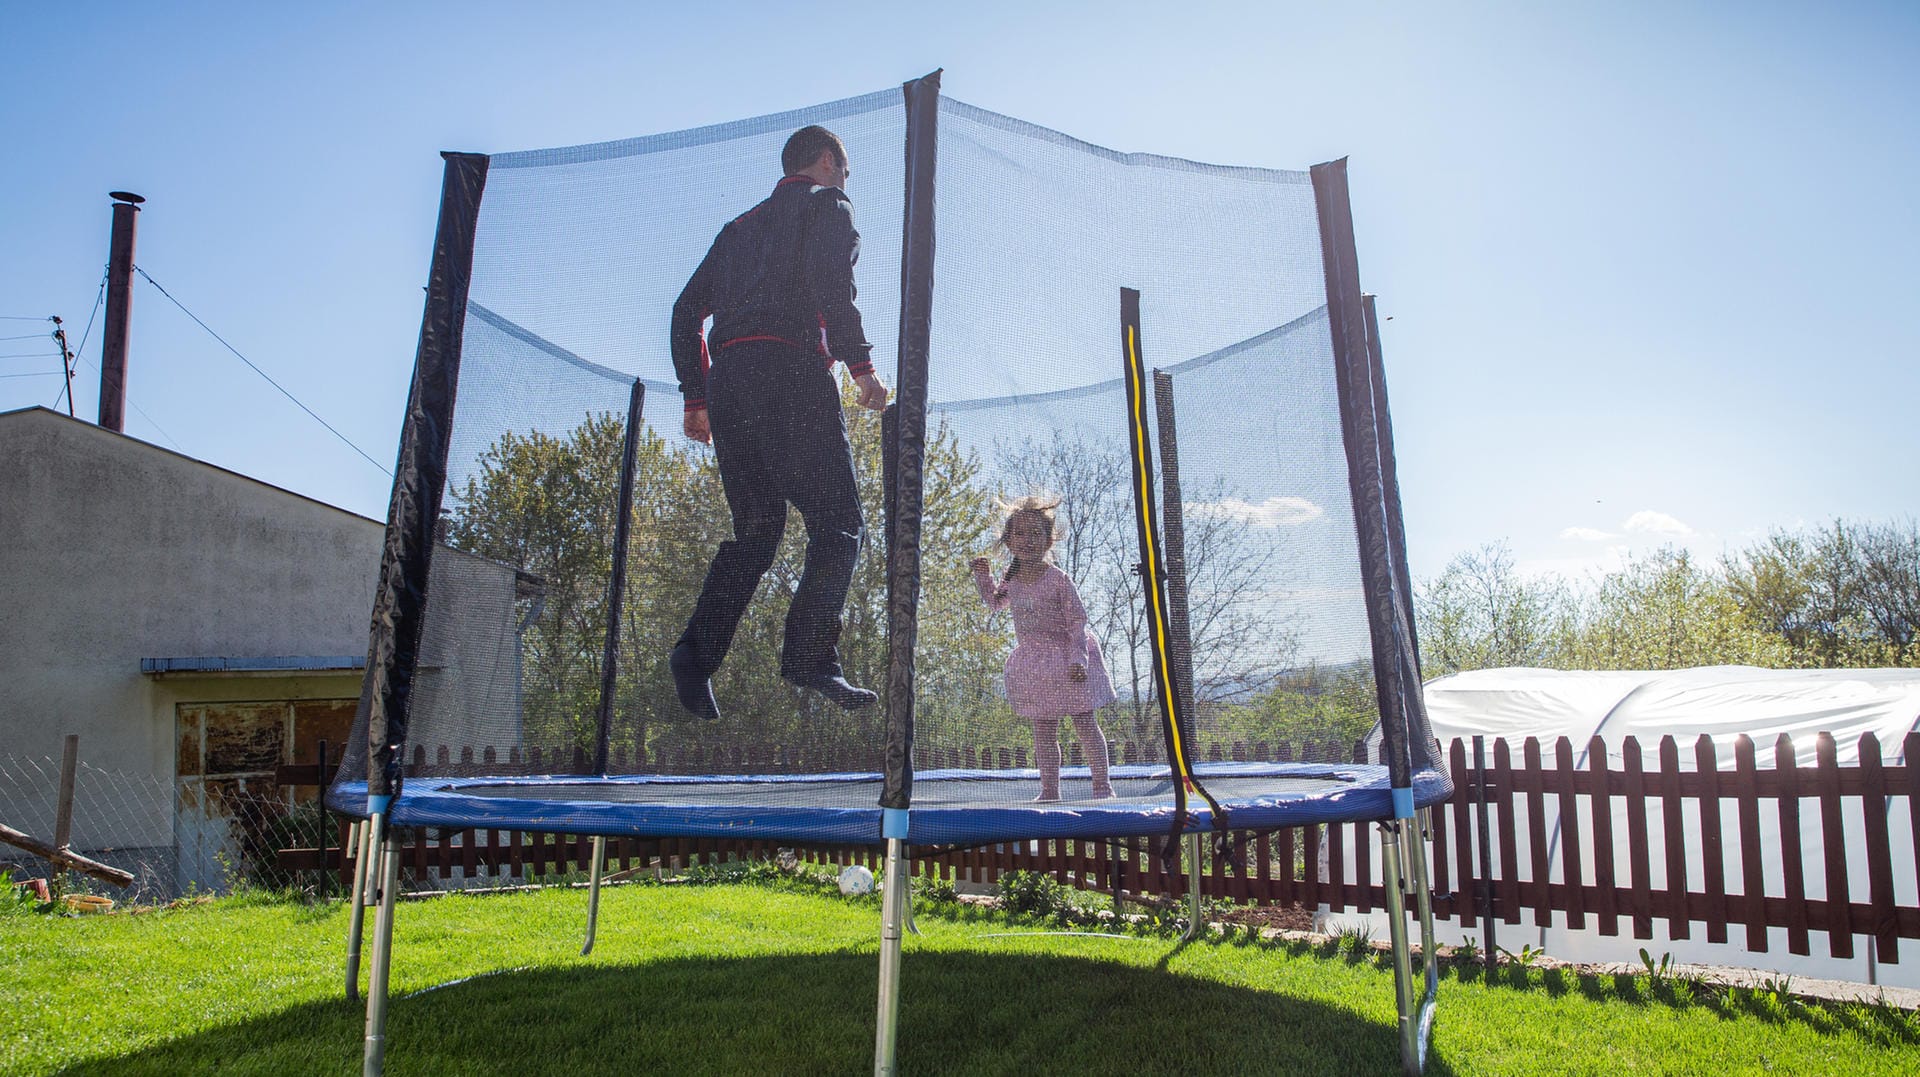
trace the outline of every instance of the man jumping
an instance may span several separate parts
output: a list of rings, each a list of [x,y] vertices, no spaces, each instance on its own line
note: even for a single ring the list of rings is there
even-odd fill
[[[843,608],[859,548],[863,524],[847,430],[832,362],[843,362],[855,380],[861,407],[884,409],[888,392],[873,372],[852,276],[860,245],[844,187],[850,171],[846,150],[836,135],[817,125],[796,130],[782,149],[783,177],[768,198],[724,226],[673,307],[670,350],[685,402],[684,433],[714,447],[734,533],[718,547],[689,621],[668,659],[680,702],[691,713],[710,720],[720,717],[709,680],[726,656],[738,625],[762,576],[772,566],[791,504],[801,512],[808,540],[803,574],[786,618],[781,675],[849,710],[873,704],[877,694],[846,681],[837,650]]]

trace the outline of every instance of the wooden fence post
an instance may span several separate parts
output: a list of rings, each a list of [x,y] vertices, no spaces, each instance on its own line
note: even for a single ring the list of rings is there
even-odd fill
[[[56,815],[53,844],[56,854],[63,856],[70,852],[71,827],[73,814],[73,800],[76,782],[79,734],[67,734],[64,739],[62,763],[57,790]],[[55,867],[65,867],[57,863]]]
[[[1724,850],[1721,826],[1721,790],[1716,748],[1710,735],[1701,734],[1695,744],[1696,773],[1701,783],[1699,802],[1702,838],[1703,892],[1707,903],[1698,918],[1706,922],[1708,942],[1725,943],[1728,937],[1728,925],[1732,918],[1732,910],[1726,894]]]
[[[1801,845],[1800,791],[1796,754],[1790,735],[1783,733],[1776,738],[1774,776],[1777,783],[1776,797],[1780,830],[1780,845],[1786,889],[1788,942],[1789,952],[1798,955],[1810,955],[1810,918],[1806,900],[1803,852]]]
[[[1558,784],[1561,860],[1568,899],[1567,910],[1568,927],[1583,930],[1586,920],[1585,914],[1584,871],[1582,866],[1573,751],[1570,739],[1563,736],[1556,739],[1556,775]],[[1600,862],[1596,854],[1596,873]]]
[[[1452,831],[1454,836],[1457,877],[1455,889],[1459,896],[1456,906],[1456,915],[1463,930],[1471,926],[1479,911],[1477,882],[1473,858],[1475,842],[1472,824],[1473,772],[1468,769],[1465,742],[1456,737],[1451,745],[1450,760],[1452,774],[1465,776],[1453,801]]]
[[[1650,856],[1646,792],[1643,757],[1637,737],[1629,736],[1622,741],[1623,771],[1623,797],[1626,806],[1629,851],[1632,930],[1634,938],[1644,940],[1652,938],[1652,915],[1650,889]]]
[[[1867,847],[1869,896],[1873,912],[1871,927],[1875,955],[1880,961],[1898,962],[1899,939],[1891,857],[1891,843],[1887,804],[1888,789],[1885,778],[1879,741],[1871,731],[1859,739],[1859,763],[1862,774],[1862,797]]]
[[[1527,806],[1531,876],[1530,894],[1534,910],[1533,924],[1540,927],[1550,926],[1553,906],[1549,872],[1549,858],[1547,832],[1544,819],[1545,777],[1540,743],[1536,737],[1527,737],[1523,744],[1523,765],[1529,779],[1527,786]]]
[[[1491,807],[1497,808],[1500,821],[1498,829],[1499,877],[1495,892],[1495,906],[1500,912],[1505,923],[1516,926],[1521,923],[1521,899],[1518,868],[1515,782],[1509,745],[1503,737],[1495,740],[1493,754],[1495,802]]]
[[[317,744],[317,775],[318,789],[316,793],[318,857],[315,888],[323,897],[329,892],[330,882],[327,860],[329,812],[326,807],[328,744],[323,737]]]
[[[1659,742],[1660,786],[1663,843],[1665,855],[1666,886],[1659,899],[1667,918],[1669,936],[1674,939],[1689,939],[1691,922],[1684,818],[1684,803],[1677,741],[1671,736],[1663,736]]]
[[[1494,901],[1494,874],[1487,783],[1488,776],[1484,737],[1476,734],[1473,738],[1473,797],[1477,824],[1476,837],[1475,907],[1478,911],[1483,933],[1483,951],[1491,969],[1498,953]]]
[[[1848,877],[1844,821],[1841,812],[1841,789],[1835,739],[1830,732],[1821,731],[1816,738],[1816,785],[1818,790],[1822,827],[1829,951],[1835,958],[1851,958],[1854,952],[1851,896]]]
[[[1597,736],[1590,739],[1588,746],[1588,778],[1590,782],[1595,876],[1597,887],[1597,928],[1601,935],[1612,936],[1618,935],[1618,873],[1612,859],[1615,846],[1612,829],[1612,812],[1609,762],[1604,742]]]
[[[1760,804],[1754,742],[1743,733],[1735,741],[1735,779],[1733,789],[1739,821],[1747,943],[1747,950],[1763,954],[1768,951],[1768,926],[1765,909],[1766,896],[1759,827],[1759,810]]]

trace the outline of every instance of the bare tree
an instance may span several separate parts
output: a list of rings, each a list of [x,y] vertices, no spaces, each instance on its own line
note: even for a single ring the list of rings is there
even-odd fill
[[[1056,547],[1055,562],[1076,582],[1096,636],[1100,638],[1135,740],[1151,740],[1158,727],[1151,672],[1149,628],[1138,565],[1139,550],[1126,447],[1117,439],[1092,439],[1055,430],[1045,439],[1031,437],[997,445],[997,473],[1019,493],[1041,490],[1060,497],[1061,539]],[[1200,699],[1256,693],[1272,686],[1294,662],[1301,616],[1287,595],[1287,566],[1276,531],[1255,526],[1221,506],[1235,504],[1237,491],[1222,478],[1186,495],[1186,557],[1196,694]]]
[[[1890,653],[1888,660],[1899,662],[1899,656],[1912,650],[1920,630],[1920,529],[1911,518],[1904,524],[1862,525],[1855,528],[1859,607]]]

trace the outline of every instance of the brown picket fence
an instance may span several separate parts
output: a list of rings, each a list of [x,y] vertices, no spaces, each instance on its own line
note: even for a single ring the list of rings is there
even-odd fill
[[[1897,900],[1896,878],[1920,876],[1920,766],[1888,762],[1874,735],[1860,737],[1856,762],[1840,765],[1834,736],[1819,733],[1812,766],[1801,766],[1792,740],[1783,734],[1766,755],[1746,736],[1733,740],[1730,769],[1709,737],[1695,741],[1685,767],[1680,743],[1663,737],[1651,758],[1629,737],[1612,753],[1599,737],[1587,744],[1583,760],[1570,741],[1448,745],[1454,797],[1427,813],[1435,914],[1467,924],[1488,917],[1502,924],[1564,925],[1650,940],[1658,920],[1672,939],[1690,938],[1697,927],[1711,943],[1737,942],[1753,953],[1768,950],[1768,929],[1784,929],[1790,953],[1809,955],[1816,931],[1833,957],[1852,957],[1858,938],[1873,939],[1880,961],[1898,962],[1900,940],[1920,938],[1920,905]],[[1367,912],[1385,906],[1372,823],[1341,823],[1235,834],[1241,857],[1205,856],[1201,895],[1245,903]],[[1158,839],[1104,840],[1049,838],[965,848],[916,847],[910,851],[918,875],[990,886],[1008,871],[1045,872],[1066,885],[1148,899],[1177,899],[1189,893],[1179,847],[1167,871]],[[584,871],[591,859],[590,837],[514,831],[424,829],[401,835],[406,885],[434,888],[480,878],[531,879]],[[805,862],[880,866],[878,849],[751,840],[616,838],[608,840],[609,871],[662,870],[778,855],[783,847]],[[344,820],[332,847],[281,849],[279,867],[351,879]],[[454,770],[464,763],[510,772],[487,752],[421,748],[414,755]],[[954,750],[958,764],[1023,765],[1025,752]],[[1292,752],[1260,745],[1213,746],[1211,758],[1287,758]],[[316,785],[332,774],[309,762],[279,768],[282,785]],[[657,762],[692,771],[735,760],[692,757]],[[1898,758],[1920,759],[1920,734],[1909,734]],[[1802,842],[1803,820],[1819,819],[1817,846]],[[507,764],[535,774],[540,753]],[[1116,745],[1119,760],[1144,759],[1137,747]],[[1894,821],[1905,818],[1910,830],[1896,849]],[[1771,844],[1762,820],[1778,821]],[[1864,893],[1853,881],[1864,861]],[[1484,812],[1487,842],[1476,840]]]

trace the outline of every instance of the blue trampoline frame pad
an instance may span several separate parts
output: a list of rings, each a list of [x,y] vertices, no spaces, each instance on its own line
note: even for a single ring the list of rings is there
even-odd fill
[[[881,845],[884,809],[877,805],[883,777],[878,772],[804,775],[409,777],[387,816],[393,826],[511,830],[606,836],[727,838],[819,844]],[[915,775],[907,838],[910,843],[970,845],[1051,837],[1106,838],[1163,835],[1172,828],[1175,810],[1169,770],[1161,764],[1112,767],[1115,798],[1091,800],[1087,767],[1063,769],[1063,800],[1040,803],[1027,799],[1039,790],[1037,770],[932,769]],[[1230,829],[1247,830],[1393,818],[1396,812],[1386,766],[1365,764],[1209,763],[1197,766],[1197,775],[1228,813]],[[368,813],[365,782],[338,783],[327,796],[330,809],[363,817]],[[1447,779],[1435,769],[1415,772],[1412,791],[1416,805],[1425,808],[1446,798]],[[1187,831],[1213,831],[1213,813],[1203,805],[1189,812]]]

